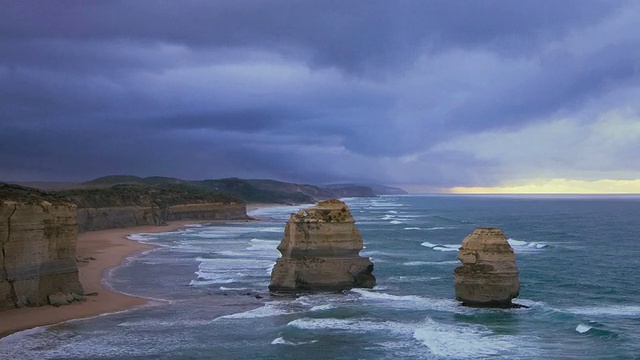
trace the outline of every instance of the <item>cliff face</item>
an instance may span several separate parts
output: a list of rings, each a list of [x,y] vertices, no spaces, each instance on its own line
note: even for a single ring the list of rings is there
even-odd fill
[[[166,221],[181,220],[227,220],[248,219],[246,212],[246,206],[236,195],[216,193],[186,185],[163,185],[157,186],[135,185],[117,185],[110,188],[94,189],[77,189],[58,193],[78,205],[78,227],[81,232],[145,225],[163,225]]]
[[[146,225],[164,225],[166,221],[187,220],[231,220],[248,219],[245,204],[232,203],[228,204],[218,203],[195,203],[169,206],[163,209],[157,206],[130,206],[95,208],[80,208],[77,213],[78,219],[78,231],[82,232]]]
[[[83,232],[145,225],[161,225],[165,222],[162,219],[159,208],[155,207],[122,206],[124,207],[85,208],[78,209],[77,213],[78,225],[78,231]]]
[[[204,203],[200,204],[194,204],[174,205],[169,207],[166,211],[166,220],[170,221],[179,220],[219,220],[248,219],[246,212],[246,205],[243,203],[230,203],[226,204],[220,203]]]
[[[21,187],[5,185],[0,185],[0,309],[12,308],[18,306],[28,306],[43,305],[49,303],[49,296],[58,293],[68,294],[72,293],[83,294],[82,286],[79,281],[75,255],[77,231],[76,220],[76,206],[38,192],[32,192]]]
[[[454,277],[456,298],[464,303],[462,305],[481,307],[513,307],[511,300],[519,295],[519,287],[518,271],[515,261],[515,255],[502,230],[498,228],[477,228],[464,239],[458,254],[458,258],[463,264],[454,270]]]
[[[284,237],[278,248],[282,255],[277,261],[272,272],[269,290],[278,292],[315,291],[336,291],[358,287],[375,287],[375,278],[372,274],[373,266],[370,260],[359,256],[363,243],[360,233],[346,204],[337,200],[329,200],[319,203],[315,206],[291,215],[290,219],[286,224]]]

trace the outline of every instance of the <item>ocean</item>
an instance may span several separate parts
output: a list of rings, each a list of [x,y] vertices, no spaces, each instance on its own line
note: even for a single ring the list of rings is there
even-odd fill
[[[282,206],[257,209],[249,214],[261,221],[220,223],[192,226],[176,232],[133,235],[135,240],[157,244],[159,248],[129,259],[124,265],[110,272],[107,282],[115,290],[152,299],[151,305],[138,309],[24,331],[0,340],[0,358],[7,359],[619,359],[640,359],[640,196],[472,196],[437,195],[431,196],[386,196],[344,199],[349,205],[366,244],[361,254],[372,258],[377,285],[374,289],[356,289],[339,294],[314,294],[293,298],[271,297],[266,290],[288,214],[304,206]],[[521,286],[520,296],[514,301],[530,308],[510,309],[478,309],[462,307],[454,298],[453,271],[458,265],[457,250],[465,236],[478,226],[501,227],[515,251]]]

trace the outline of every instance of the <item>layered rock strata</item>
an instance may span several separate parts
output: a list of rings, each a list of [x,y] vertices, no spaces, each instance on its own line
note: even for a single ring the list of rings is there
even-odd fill
[[[83,232],[146,225],[164,225],[167,221],[186,220],[237,220],[248,219],[246,212],[246,205],[242,203],[194,203],[168,206],[164,208],[157,206],[131,206],[78,208],[78,226],[79,232]]]
[[[11,185],[0,184],[0,309],[28,306],[44,305],[49,303],[49,296],[60,293],[68,295],[78,301],[83,290],[78,278],[78,271],[76,263],[76,240],[77,236],[76,213],[76,206],[61,199],[35,190]]]
[[[520,287],[514,252],[500,228],[479,227],[464,239],[458,254],[458,258],[463,264],[454,270],[454,279],[456,299],[462,301],[463,305],[477,307],[498,307],[502,308],[517,307],[520,305],[512,304],[512,299],[518,296]]]
[[[325,291],[339,291],[356,287],[375,287],[375,278],[372,273],[373,265],[370,260],[359,255],[363,247],[363,240],[347,205],[339,200],[329,200],[321,202],[314,206],[291,215],[285,227],[284,237],[278,248],[282,256],[278,260],[272,271],[269,289],[274,292]]]

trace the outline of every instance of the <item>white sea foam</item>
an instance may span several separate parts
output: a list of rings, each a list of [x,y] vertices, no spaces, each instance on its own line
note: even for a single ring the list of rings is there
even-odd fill
[[[301,345],[310,344],[318,342],[318,340],[312,340],[308,341],[296,342],[286,340],[282,337],[278,337],[271,342],[272,345],[286,345],[297,346]]]
[[[608,316],[613,317],[640,316],[640,306],[634,305],[604,305],[606,306],[586,307],[572,307],[565,310],[569,312],[578,315],[595,316]]]
[[[398,220],[393,220],[388,223],[393,224],[401,224],[404,223]]]
[[[325,329],[334,330],[344,330],[355,333],[363,333],[375,331],[386,331],[399,332],[406,331],[406,327],[399,323],[387,321],[381,322],[376,322],[367,320],[327,318],[311,318],[305,317],[291,321],[286,325],[289,326],[305,330],[321,330]]]
[[[370,251],[368,250],[365,250],[361,251],[361,256],[366,257],[370,257],[374,255],[378,256],[382,255],[385,256],[389,256],[392,254],[388,254],[390,253],[374,250]]]
[[[284,227],[260,227],[262,228],[257,228],[257,231],[264,232],[284,233]]]
[[[452,261],[412,261],[403,263],[403,265],[408,266],[413,266],[432,265],[444,265],[459,264],[459,261],[455,260],[451,260]]]
[[[223,291],[240,291],[247,290],[250,288],[244,287],[230,287],[220,286],[219,289]]]
[[[243,312],[229,315],[225,315],[217,318],[213,321],[217,321],[223,319],[248,319],[270,317],[280,316],[282,315],[291,314],[292,312],[285,308],[283,308],[283,304],[279,303],[266,303],[263,307],[258,308]]]
[[[196,260],[201,261],[195,274],[197,278],[189,283],[196,286],[216,284],[226,284],[236,282],[246,282],[246,277],[264,276],[264,271],[274,262],[271,260],[253,259],[241,258],[227,258],[211,259],[198,257]]]
[[[267,267],[266,271],[267,275],[269,275],[270,276],[276,264],[276,262],[274,262],[268,267]]]
[[[254,251],[264,251],[271,252],[276,251],[277,253],[277,247],[280,243],[280,241],[278,240],[269,240],[257,239],[253,238],[255,239],[250,240],[250,246],[246,248],[247,250]]]
[[[133,234],[127,235],[127,239],[144,243],[159,239],[156,237],[150,236],[150,234],[142,233],[138,233],[140,234]]]
[[[375,292],[363,289],[352,289],[351,291],[359,294],[364,301],[369,301],[371,305],[380,304],[381,306],[394,308],[431,310],[461,313],[471,311],[467,308],[460,307],[458,302],[452,299],[438,299],[421,297],[416,295],[396,295],[380,292]]]
[[[516,253],[528,253],[535,252],[539,251],[548,247],[548,244],[541,242],[534,242],[536,241],[528,242],[509,238],[508,241]]]
[[[447,252],[454,251],[458,251],[460,246],[458,245],[437,244],[435,244],[428,242],[424,242],[420,244],[433,250]]]
[[[421,228],[419,227],[405,227],[404,230],[421,230]]]
[[[233,279],[209,279],[197,278],[199,279],[191,280],[189,284],[191,286],[201,286],[217,284],[227,284],[235,282],[237,282]]]
[[[581,334],[585,333],[592,329],[592,327],[588,325],[581,323],[575,328],[575,331]]]
[[[450,230],[458,228],[457,226],[433,226],[435,227],[430,227],[423,229],[428,231],[441,230]]]
[[[6,336],[0,339],[0,343],[7,344],[15,342],[24,342],[24,338],[32,335],[36,335],[42,333],[46,331],[49,325],[45,326],[41,326],[25,330],[20,331]]]
[[[460,325],[462,326],[450,325],[436,322],[431,319],[427,319],[420,327],[416,328],[413,334],[414,338],[420,341],[429,348],[430,352],[439,357],[462,359],[474,359],[482,357],[489,357],[508,353],[520,356],[535,356],[537,352],[535,348],[532,348],[530,339],[523,337],[508,335],[495,335],[489,330],[480,326]]]
[[[316,311],[321,311],[335,309],[336,307],[335,305],[329,304],[323,304],[325,305],[321,305],[313,306],[309,311],[313,312]]]

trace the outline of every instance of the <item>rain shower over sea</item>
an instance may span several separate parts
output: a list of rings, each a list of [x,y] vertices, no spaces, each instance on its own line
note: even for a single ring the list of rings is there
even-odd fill
[[[135,257],[111,272],[107,280],[115,290],[152,299],[150,306],[18,333],[0,340],[0,354],[9,359],[445,359],[640,359],[640,197],[568,196],[385,196],[346,199],[366,244],[361,254],[372,258],[378,285],[373,289],[356,289],[340,294],[316,294],[293,298],[271,297],[266,290],[288,214],[307,205],[260,208],[249,214],[261,221],[219,223],[190,227],[176,232],[134,235],[135,240],[157,244],[159,248]],[[452,270],[460,263],[455,259],[462,239],[478,226],[502,227],[515,251],[522,288],[516,302],[530,308],[496,310],[464,308],[454,299]]]

